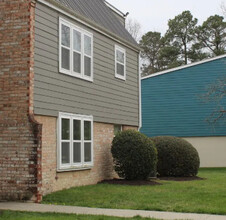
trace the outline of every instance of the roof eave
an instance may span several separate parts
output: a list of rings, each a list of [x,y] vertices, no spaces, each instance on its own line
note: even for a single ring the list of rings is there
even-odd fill
[[[183,69],[184,69],[195,66],[205,63],[207,63],[218,59],[222,59],[222,58],[226,57],[226,54],[218,56],[211,58],[205,59],[200,61],[185,65],[170,69],[159,72],[157,72],[153,74],[151,74],[147,76],[142,77],[141,80],[143,80],[154,77],[161,75],[162,75],[176,71]]]
[[[140,51],[140,47],[131,43],[108,30],[102,26],[94,22],[71,9],[53,0],[35,0],[57,10],[60,9],[60,12],[67,16],[69,16],[74,19],[80,23],[85,25],[92,29],[101,33],[105,35],[106,36],[111,38],[119,43],[124,44],[122,45],[126,46],[135,51],[138,52]]]

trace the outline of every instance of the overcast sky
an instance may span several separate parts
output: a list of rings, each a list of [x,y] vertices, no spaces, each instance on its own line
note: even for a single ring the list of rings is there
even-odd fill
[[[130,13],[128,17],[135,19],[141,24],[142,28],[142,32],[145,33],[149,31],[156,31],[161,32],[164,34],[167,28],[167,21],[173,18],[180,13],[185,10],[190,10],[194,17],[198,18],[200,24],[210,16],[213,15],[218,14],[222,15],[222,12],[220,6],[222,2],[226,5],[226,0],[106,0],[124,13],[128,12]]]

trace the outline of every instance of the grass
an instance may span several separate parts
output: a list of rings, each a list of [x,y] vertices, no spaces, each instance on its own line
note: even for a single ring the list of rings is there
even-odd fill
[[[213,168],[209,169],[200,169],[198,176],[206,179],[202,180],[182,182],[166,181],[160,181],[164,185],[146,186],[130,186],[120,185],[100,184],[89,186],[77,187],[53,193],[44,197],[43,203],[50,204],[72,205],[76,206],[95,207],[103,208],[124,209],[150,210],[163,211],[185,212],[194,213],[226,214],[226,168]]]
[[[0,211],[0,220],[156,220],[152,218],[142,218],[138,216],[133,218],[124,218],[112,217],[103,216],[83,215],[68,214],[48,213],[22,212],[8,211]]]

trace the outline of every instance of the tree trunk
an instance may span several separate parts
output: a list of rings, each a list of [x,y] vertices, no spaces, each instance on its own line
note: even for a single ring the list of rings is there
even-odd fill
[[[185,42],[184,46],[184,50],[185,60],[185,65],[186,65],[188,60],[187,53],[187,46]]]

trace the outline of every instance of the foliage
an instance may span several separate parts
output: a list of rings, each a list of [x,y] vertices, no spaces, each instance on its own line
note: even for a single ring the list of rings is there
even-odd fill
[[[144,59],[143,69],[142,67],[143,76],[150,74],[180,65],[177,60],[177,59],[179,52],[178,48],[172,46],[171,47],[167,38],[161,36],[161,33],[157,32],[149,32],[144,35],[143,35],[141,40],[140,41],[140,46],[142,49],[141,57]]]
[[[192,176],[196,176],[198,172],[200,161],[199,156],[197,151],[190,143],[183,139],[175,137],[165,136],[161,136],[157,137],[151,138],[154,142],[156,146],[158,152],[158,156],[157,171],[160,176],[170,176],[177,177]]]
[[[128,131],[119,132],[114,138],[112,143],[112,147],[111,151],[114,159],[115,170],[121,178],[125,178],[129,180],[138,179],[147,179],[151,174],[155,173],[156,169],[157,157],[157,152],[152,141],[147,137],[139,132],[134,130],[126,130]]]
[[[226,177],[226,168],[212,168],[210,169],[200,169],[198,175],[199,177],[204,178],[204,180],[192,181],[159,181],[163,185],[147,186],[112,185],[110,184],[100,184],[87,186],[77,187],[57,192],[44,196],[43,203],[50,204],[69,205],[73,206],[92,207],[103,208],[122,209],[145,210],[155,210],[162,211],[198,213],[220,214],[225,215],[226,213],[226,185],[225,181]]]
[[[147,61],[145,64],[143,66],[143,73],[153,73],[161,70],[161,68],[159,64],[159,59],[158,61],[160,51],[164,44],[161,36],[161,33],[157,32],[149,32],[144,35],[143,35],[141,40],[140,41],[140,46],[142,49],[142,55],[141,53],[142,58],[146,60]],[[147,62],[148,62],[149,65],[147,67]]]
[[[216,103],[215,104],[216,108],[214,110],[209,116],[207,119],[207,122],[211,124],[215,124],[217,122],[221,120],[221,121],[226,122],[226,111],[225,107],[226,103],[226,77],[223,77],[219,79],[211,85],[207,87],[206,92],[205,94],[201,96],[201,100],[202,100],[207,103],[210,102]]]
[[[178,48],[173,46],[170,46],[169,42],[167,42],[165,37],[164,37],[166,44],[165,42],[164,47],[162,47],[160,52],[159,55],[159,61],[161,68],[161,70],[164,70],[176,67],[182,65],[182,63],[178,58],[180,52]]]
[[[184,64],[188,64],[188,56],[189,46],[195,39],[194,33],[194,29],[198,21],[197,19],[193,17],[190,11],[184,11],[173,19],[170,19],[168,23],[168,29],[166,34],[167,36],[170,40],[171,44],[179,49],[182,56],[181,59],[184,60]]]
[[[197,27],[195,30],[195,34],[197,38],[203,49],[208,49],[210,52],[211,56],[215,56],[223,54],[226,52],[226,22],[222,21],[225,19],[221,16],[217,15],[213,16],[211,16],[205,21],[204,21],[202,25]]]
[[[210,53],[204,52],[203,47],[201,43],[197,42],[198,43],[194,43],[191,47],[188,53],[188,56],[191,62],[196,62],[204,59],[209,58],[210,55],[208,54]]]
[[[220,15],[211,16],[199,26],[197,26],[198,19],[194,18],[190,11],[185,11],[169,20],[168,25],[168,29],[165,35],[163,36],[158,32],[154,32],[150,31],[144,35],[140,41],[140,46],[142,49],[142,57],[144,60],[142,71],[142,75],[144,76],[192,62],[200,61],[201,60],[226,53],[226,22],[223,21],[223,17],[219,16]],[[225,12],[225,6],[223,3],[221,6],[223,14]]]

